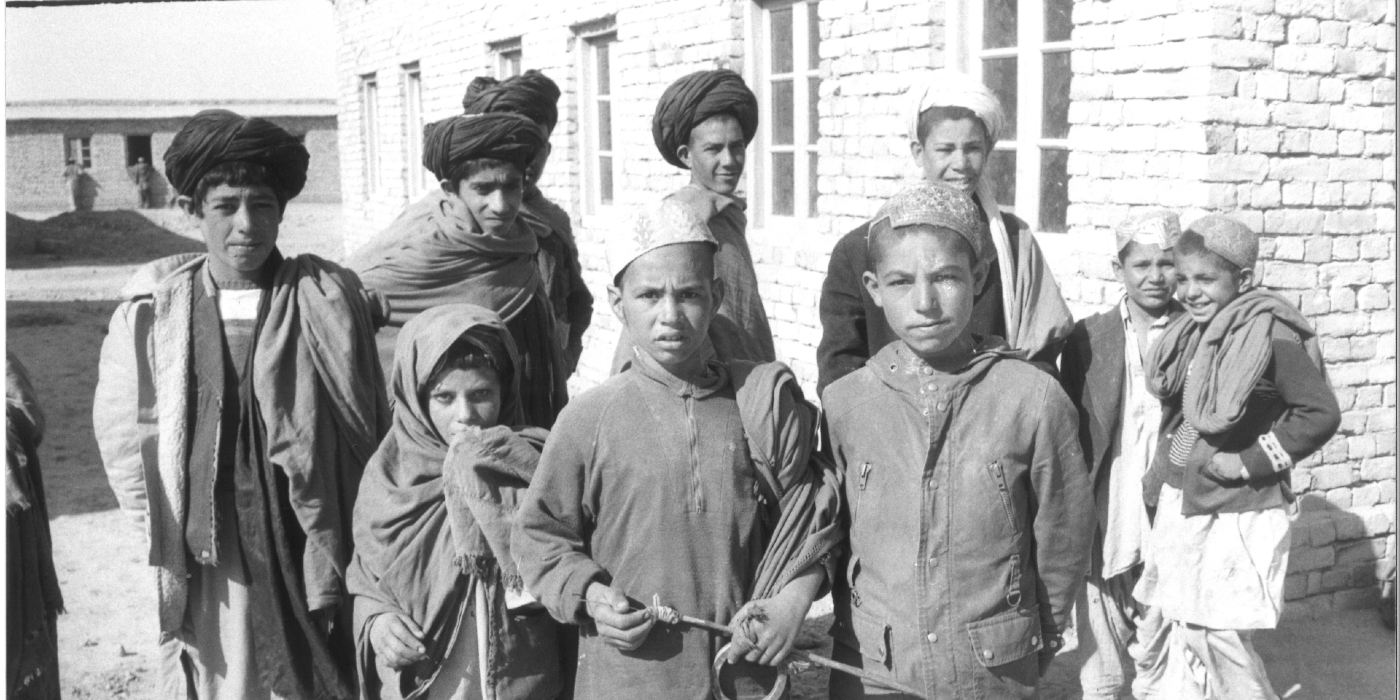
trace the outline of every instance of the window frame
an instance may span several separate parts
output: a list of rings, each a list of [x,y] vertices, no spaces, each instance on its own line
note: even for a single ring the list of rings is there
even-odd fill
[[[74,160],[85,169],[92,167],[91,144],[91,136],[71,136],[65,135],[65,164],[70,160]]]
[[[603,21],[592,25],[587,30],[576,29],[580,58],[578,67],[580,91],[579,107],[580,161],[584,213],[591,215],[614,211],[618,203],[619,166],[616,100],[617,78],[615,46],[620,42],[614,21]],[[604,45],[608,46],[609,92],[603,97],[597,93],[597,48]],[[605,151],[600,147],[598,109],[599,102],[607,102],[610,107],[611,148]],[[600,160],[605,157],[610,159],[612,191],[610,201],[603,200]]]
[[[360,118],[360,128],[364,181],[364,192],[366,197],[379,193],[383,188],[382,167],[382,150],[379,143],[379,85],[377,73],[372,72],[359,75],[358,93]]]
[[[1072,153],[1068,138],[1044,138],[1044,89],[1046,54],[1068,52],[1072,59],[1075,46],[1073,40],[1045,41],[1045,0],[1015,0],[1017,8],[1016,46],[987,49],[983,47],[985,0],[970,3],[948,2],[946,55],[950,66],[983,81],[983,60],[999,58],[1016,58],[1016,96],[1017,134],[1003,134],[993,152],[1011,152],[1015,154],[1015,202],[1009,208],[1038,234],[1057,234],[1069,231],[1068,216],[1064,224],[1065,231],[1049,231],[1042,228],[1042,164],[1046,148]],[[1066,210],[1069,204],[1069,189],[1066,185]]]
[[[489,47],[495,58],[495,72],[497,80],[503,80],[520,75],[524,71],[523,56],[523,38],[518,36],[513,38],[490,43]]]
[[[421,64],[417,60],[400,65],[403,106],[404,154],[404,185],[406,196],[411,199],[430,189],[430,185],[435,186],[422,162],[424,134],[423,89]]]
[[[821,77],[819,46],[816,69],[810,66],[812,48],[807,30],[811,12],[817,12],[819,0],[751,0],[746,19],[746,55],[753,58],[744,77],[757,97],[759,109],[759,129],[747,151],[745,184],[755,227],[794,231],[809,230],[811,222],[822,218],[820,203],[812,194],[820,194],[819,178],[798,177],[811,171],[813,158],[820,159],[820,131],[812,138],[809,112],[814,102],[820,110],[820,87]],[[771,73],[771,14],[774,9],[793,8],[792,72],[779,74]],[[771,143],[771,131],[774,125],[771,86],[775,79],[792,81],[794,106],[792,143],[779,146]],[[775,189],[772,178],[774,153],[793,153],[793,214],[778,214],[773,211]],[[818,80],[817,94],[813,94],[810,83],[813,78]]]

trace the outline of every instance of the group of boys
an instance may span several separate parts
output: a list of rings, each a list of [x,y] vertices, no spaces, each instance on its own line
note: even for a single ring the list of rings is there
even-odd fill
[[[281,257],[275,245],[282,212],[304,183],[308,156],[293,136],[265,121],[212,110],[190,120],[165,155],[167,175],[210,252],[149,264],[130,285],[104,346],[94,418],[105,465],[122,507],[146,523],[157,578],[166,697],[346,697],[356,692],[345,588],[349,523],[358,476],[388,424],[381,360],[403,322],[441,303],[471,301],[499,315],[523,353],[519,377],[526,424],[552,429],[510,539],[524,585],[556,619],[581,628],[574,698],[704,697],[747,678],[771,685],[813,600],[829,589],[835,602],[834,658],[864,672],[832,675],[832,697],[1033,697],[1079,607],[1081,643],[1099,645],[1082,677],[1124,683],[1129,638],[1143,684],[1167,677],[1190,657],[1209,670],[1201,697],[1272,697],[1245,630],[1275,623],[1288,536],[1253,590],[1241,578],[1237,599],[1267,598],[1246,621],[1198,614],[1211,595],[1176,577],[1185,558],[1207,552],[1213,566],[1254,552],[1222,552],[1200,521],[1226,514],[1264,533],[1289,501],[1287,470],[1332,435],[1336,413],[1307,323],[1277,297],[1253,288],[1254,234],[1224,217],[1209,217],[1183,234],[1170,212],[1145,212],[1119,226],[1115,270],[1126,292],[1118,307],[1079,323],[1065,348],[1061,384],[1043,360],[973,327],[974,303],[991,278],[1012,286],[983,207],[965,191],[928,181],[906,187],[884,204],[859,238],[860,285],[893,337],[820,390],[830,440],[818,450],[818,415],[775,354],[745,234],[744,201],[735,195],[757,123],[757,101],[735,72],[714,69],[682,77],[660,98],[652,131],[663,158],[690,172],[690,182],[608,237],[609,304],[624,326],[610,379],[569,403],[564,382],[575,366],[592,309],[566,215],[538,192],[560,91],[540,73],[471,84],[461,114],[425,128],[424,163],[442,187],[412,206],[343,268],[311,256]],[[730,627],[734,639],[724,651],[720,634],[687,618]],[[1186,312],[1172,297],[1179,276]]]

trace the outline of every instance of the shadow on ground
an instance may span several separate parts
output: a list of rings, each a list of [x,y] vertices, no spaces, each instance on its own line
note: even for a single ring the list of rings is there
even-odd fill
[[[117,265],[143,262],[178,253],[204,251],[202,243],[174,232],[155,223],[148,217],[130,210],[68,212],[40,221],[31,220],[7,212],[6,221],[7,268],[27,269],[66,266],[81,263],[103,265]]]

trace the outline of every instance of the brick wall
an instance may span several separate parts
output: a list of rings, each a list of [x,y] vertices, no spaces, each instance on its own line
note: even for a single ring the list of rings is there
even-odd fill
[[[1312,13],[1287,0],[1076,1],[1070,135],[1070,233],[1041,235],[1040,241],[1076,315],[1096,311],[1119,298],[1110,274],[1111,226],[1137,207],[1161,204],[1181,211],[1184,221],[1206,211],[1243,209],[1245,220],[1265,233],[1263,279],[1299,300],[1322,331],[1333,379],[1346,412],[1342,435],[1296,473],[1305,511],[1297,531],[1289,597],[1311,596],[1297,611],[1363,601],[1380,562],[1394,562],[1394,15],[1385,2],[1305,3]],[[619,329],[607,305],[602,239],[636,207],[678,187],[687,179],[657,155],[650,134],[650,116],[665,85],[686,72],[722,65],[744,73],[750,3],[738,0],[617,0],[583,3],[542,0],[522,9],[504,2],[444,3],[429,0],[389,3],[338,0],[341,153],[350,251],[388,223],[416,193],[405,188],[404,136],[401,65],[417,62],[422,74],[424,113],[428,121],[460,112],[461,92],[472,76],[496,71],[488,44],[521,36],[524,67],[544,70],[564,91],[543,191],[571,212],[596,310],[573,391],[580,391],[605,377]],[[822,0],[820,6],[819,216],[795,228],[753,226],[749,233],[764,301],[770,313],[779,357],[792,366],[810,396],[814,395],[817,298],[831,248],[840,235],[867,217],[907,178],[917,176],[904,135],[903,93],[920,70],[944,64],[944,4],[906,0]],[[616,207],[588,212],[581,198],[579,112],[580,44],[575,28],[597,27],[605,19],[617,29],[614,115],[619,165]],[[380,189],[366,187],[358,92],[360,76],[370,73],[379,78]],[[1334,64],[1323,71],[1318,51],[1330,51]]]
[[[91,140],[91,166],[88,173],[96,187],[93,193],[93,206],[98,209],[132,208],[136,206],[135,191],[127,176],[126,134],[147,134],[151,136],[152,163],[161,174],[152,189],[157,202],[165,202],[169,191],[163,176],[162,155],[187,118],[172,119],[66,120],[28,120],[7,122],[6,139],[6,208],[11,211],[60,211],[68,208],[68,189],[62,174],[65,163],[65,140],[69,137],[88,136]],[[299,200],[313,202],[340,202],[340,169],[335,117],[274,117],[268,117],[293,133],[306,133],[306,146],[311,154],[311,165],[306,186]]]

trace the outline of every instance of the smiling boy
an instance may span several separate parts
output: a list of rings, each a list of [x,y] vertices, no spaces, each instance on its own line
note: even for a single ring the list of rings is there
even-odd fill
[[[351,551],[350,514],[361,472],[389,421],[373,336],[382,305],[373,303],[353,273],[313,256],[283,257],[276,246],[285,206],[305,184],[309,155],[295,137],[265,119],[247,119],[222,109],[199,112],[177,133],[165,155],[166,174],[190,223],[201,232],[209,252],[161,259],[139,269],[113,317],[103,345],[93,412],[94,428],[108,477],[121,508],[145,524],[158,586],[162,697],[243,698],[348,696],[356,690],[344,578]]]
[[[711,663],[721,642],[713,633],[686,625],[661,625],[637,603],[658,596],[662,605],[717,624],[731,624],[749,597],[770,533],[778,500],[811,475],[808,460],[814,437],[815,411],[804,402],[790,372],[780,364],[718,360],[707,331],[727,290],[715,273],[715,244],[703,220],[674,200],[664,200],[659,208],[609,239],[610,302],[635,345],[631,368],[579,397],[561,415],[547,443],[512,536],[513,549],[527,587],[559,621],[582,624],[575,697],[585,700],[622,697],[710,699]],[[756,622],[751,660],[773,666],[788,654],[808,606],[827,576],[821,563],[794,568],[772,597],[753,603],[766,611],[768,623]],[[774,439],[770,459],[759,459],[750,448],[755,435]],[[813,551],[823,562],[832,542]],[[783,500],[783,520],[788,520],[788,501]]]
[[[1032,698],[1040,675],[1057,648],[1086,565],[1093,515],[1072,405],[1052,377],[1015,356],[1000,339],[977,336],[970,329],[975,297],[986,278],[991,245],[972,199],[953,188],[922,182],[891,197],[871,222],[865,286],[898,338],[856,370],[829,386],[824,396],[836,464],[845,474],[850,549],[835,587],[834,657],[921,690],[924,697]],[[848,676],[832,674],[831,697],[844,699],[880,695],[882,690]]]
[[[652,123],[653,139],[662,157],[671,165],[689,171],[689,183],[666,197],[683,205],[707,225],[718,246],[715,256],[715,273],[726,289],[718,307],[718,315],[709,332],[719,358],[771,363],[775,358],[772,333],[761,297],[746,232],[746,202],[736,194],[744,172],[747,145],[753,140],[758,126],[757,99],[738,74],[733,71],[721,69],[690,73],[671,84],[658,101]],[[619,371],[631,358],[629,341],[621,337],[614,356],[613,371]]]

